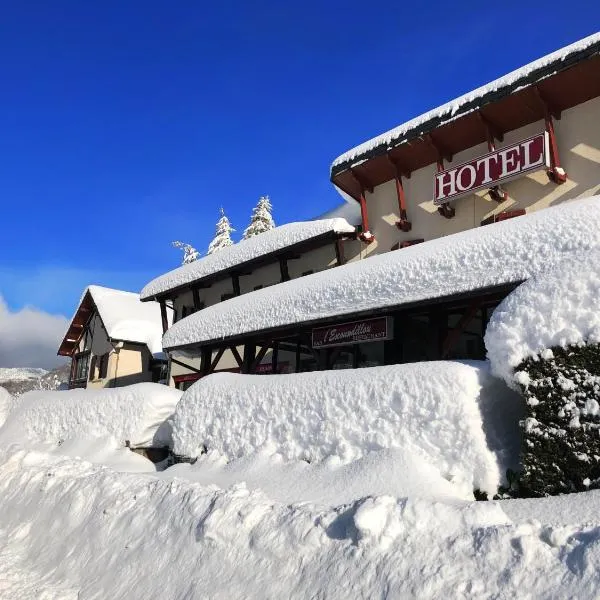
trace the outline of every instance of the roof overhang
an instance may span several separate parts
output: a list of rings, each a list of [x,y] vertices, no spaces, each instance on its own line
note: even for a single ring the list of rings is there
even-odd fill
[[[277,263],[281,259],[295,259],[299,254],[320,248],[339,239],[351,237],[353,234],[346,232],[337,232],[332,230],[302,241],[240,263],[232,267],[218,271],[154,295],[139,298],[144,302],[151,301],[161,301],[169,300],[190,289],[206,287],[235,275],[243,275],[262,267]]]
[[[500,140],[505,133],[543,119],[547,108],[557,119],[563,111],[600,96],[600,40],[579,51],[534,70],[506,85],[493,90],[460,105],[456,111],[439,114],[411,129],[389,142],[380,144],[343,162],[335,163],[331,170],[331,182],[356,200],[364,189],[368,190],[395,178],[397,168],[402,175],[409,176],[413,171],[435,163],[440,156],[447,160],[462,151],[487,141],[488,127]]]
[[[349,313],[345,312],[338,315],[300,322],[289,325],[254,331],[232,336],[177,346],[165,347],[165,353],[178,350],[187,352],[206,347],[226,347],[248,343],[260,343],[261,341],[279,339],[295,335],[310,328],[337,323],[351,319],[355,320],[387,315],[394,312],[422,310],[427,313],[433,305],[450,304],[459,308],[462,304],[468,305],[475,297],[484,301],[497,302],[501,300],[522,283],[522,279],[517,281],[478,289],[462,293],[391,305]]]
[[[75,314],[63,339],[58,350],[57,355],[62,356],[72,356],[79,343],[80,339],[91,316],[96,309],[91,293],[87,291],[80,303]]]

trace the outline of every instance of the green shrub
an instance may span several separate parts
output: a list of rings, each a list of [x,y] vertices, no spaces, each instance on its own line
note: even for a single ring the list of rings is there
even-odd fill
[[[526,418],[520,422],[523,433],[522,460],[522,472],[519,484],[521,496],[544,496],[600,488],[600,344],[563,347],[557,347],[542,352],[540,356],[527,359],[515,370],[515,377],[526,400]]]

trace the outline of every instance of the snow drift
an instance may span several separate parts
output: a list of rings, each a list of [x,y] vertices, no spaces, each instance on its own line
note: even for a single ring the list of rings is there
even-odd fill
[[[0,427],[3,425],[12,409],[13,404],[14,400],[12,396],[4,387],[0,386]]]
[[[155,383],[141,383],[124,387],[94,390],[44,391],[32,391],[22,395],[19,404],[9,415],[4,425],[0,430],[0,443],[17,442],[21,444],[34,444],[38,442],[48,442],[61,443],[65,440],[76,438],[94,438],[112,436],[124,444],[127,440],[134,446],[164,446],[170,443],[170,426],[165,422],[173,412],[182,392]]]
[[[485,344],[493,373],[502,378],[510,385],[515,386],[513,370],[527,358],[536,356],[543,351],[557,346],[562,347],[588,342],[600,343],[600,249],[579,253],[569,257],[524,283],[502,301],[493,313],[485,333]]]
[[[508,441],[517,430],[518,417],[514,417],[514,398],[505,388],[506,405],[504,425],[486,432],[482,416],[493,410],[491,401],[486,407],[486,390],[493,389],[496,397],[503,394],[482,363],[431,362],[350,370],[342,370],[271,376],[215,374],[199,381],[185,392],[173,416],[173,443],[175,453],[191,457],[199,455],[205,447],[231,459],[251,454],[258,449],[280,455],[286,460],[305,460],[311,462],[347,463],[383,449],[398,448],[411,452],[432,465],[447,479],[470,493],[477,488],[492,494],[496,492],[508,456],[493,452],[497,447],[516,448]],[[503,438],[506,444],[488,443]]]
[[[596,598],[599,583],[600,493],[570,495],[567,505],[558,498],[517,502],[486,502],[455,504],[381,496],[364,498],[345,506],[324,509],[308,504],[290,506],[272,501],[263,493],[239,485],[223,490],[179,480],[163,481],[153,476],[119,473],[83,462],[49,457],[42,463],[39,456],[24,452],[7,453],[0,449],[0,596],[10,598],[49,598],[128,598],[132,600],[162,597],[174,599],[209,598],[251,599],[310,598],[344,599],[349,598],[541,598]]]

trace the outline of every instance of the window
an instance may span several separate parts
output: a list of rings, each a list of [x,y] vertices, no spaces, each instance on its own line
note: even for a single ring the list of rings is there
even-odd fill
[[[96,370],[98,357],[95,355],[91,356],[90,369],[91,379],[96,379],[97,377]]]
[[[301,275],[304,276],[306,276],[314,273],[314,270],[308,270],[304,272],[303,271]]]
[[[221,294],[221,301],[225,301],[234,297],[236,296],[232,293]]]
[[[254,286],[253,290],[256,291],[263,288],[263,285],[258,285]]]
[[[74,381],[78,381],[87,380],[88,374],[88,369],[90,357],[90,351],[86,351],[79,354],[74,357],[73,378]]]

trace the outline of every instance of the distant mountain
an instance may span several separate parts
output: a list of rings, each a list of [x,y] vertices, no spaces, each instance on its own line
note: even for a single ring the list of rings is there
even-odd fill
[[[55,390],[65,388],[68,383],[70,368],[70,364],[66,364],[62,366],[49,371],[37,368],[0,368],[0,387],[4,387],[12,396],[18,396],[28,391],[39,389]]]

